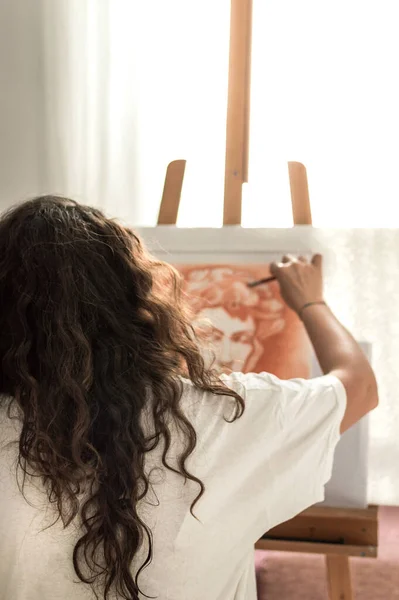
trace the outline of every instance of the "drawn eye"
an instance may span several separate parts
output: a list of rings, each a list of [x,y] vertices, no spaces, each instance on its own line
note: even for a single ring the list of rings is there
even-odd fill
[[[213,330],[211,334],[211,340],[215,342],[218,342],[222,340],[223,336],[222,332],[221,332],[217,330]]]

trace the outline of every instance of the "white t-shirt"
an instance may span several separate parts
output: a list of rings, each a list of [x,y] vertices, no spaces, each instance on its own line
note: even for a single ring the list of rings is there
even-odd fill
[[[169,471],[153,470],[152,477],[153,490],[140,508],[141,515],[153,532],[153,562],[142,573],[138,582],[143,592],[160,600],[256,600],[253,544],[268,530],[324,498],[324,485],[331,476],[334,449],[339,439],[339,429],[346,405],[345,389],[340,381],[330,375],[312,380],[281,381],[268,374],[234,374],[225,378],[226,383],[242,395],[246,406],[243,416],[232,423],[225,422],[232,414],[232,399],[198,391],[189,381],[184,381],[183,409],[192,421],[198,436],[196,449],[188,462],[189,471],[204,481],[206,492],[194,509],[198,521],[191,516],[189,508],[198,491],[198,486]],[[11,445],[4,449],[4,443],[17,438],[16,422],[8,420],[4,410],[0,422],[0,505],[0,600],[95,600],[90,587],[77,581],[71,560],[73,547],[78,536],[78,525],[73,524],[64,531],[60,523],[43,531],[54,520],[37,479],[27,490],[29,505],[19,492],[15,474],[16,447]],[[148,470],[159,464],[160,447],[148,456]],[[180,444],[177,438],[172,455]]]

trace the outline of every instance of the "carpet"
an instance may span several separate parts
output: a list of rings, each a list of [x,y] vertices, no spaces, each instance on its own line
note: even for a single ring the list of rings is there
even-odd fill
[[[328,595],[326,580],[324,556],[299,554],[256,551],[256,564],[258,595],[258,600],[328,600]],[[379,557],[375,559],[351,558],[351,566],[353,587],[356,600],[399,600],[399,508],[393,507],[381,507],[379,518]]]

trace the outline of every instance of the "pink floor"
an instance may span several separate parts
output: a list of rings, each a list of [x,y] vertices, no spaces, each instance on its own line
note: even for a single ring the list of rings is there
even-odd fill
[[[328,600],[323,556],[311,555],[267,552],[263,551],[256,551],[256,562],[258,593],[258,600]],[[399,508],[384,507],[380,509],[380,526],[379,559],[365,559],[355,558],[351,559],[353,586],[356,600],[399,600]]]

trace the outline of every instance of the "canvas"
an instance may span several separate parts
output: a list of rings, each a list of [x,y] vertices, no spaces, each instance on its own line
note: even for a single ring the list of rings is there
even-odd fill
[[[228,373],[233,371],[252,372],[268,371],[284,379],[295,377],[310,377],[311,349],[304,327],[297,316],[282,300],[277,282],[272,282],[248,289],[247,283],[269,275],[269,264],[204,264],[175,265],[184,277],[184,287],[189,303],[195,314],[195,324],[207,341],[206,347],[210,349],[205,356],[210,362],[214,354],[215,365],[221,372]]]
[[[295,376],[305,366],[288,360],[290,344],[298,344],[299,355],[306,347],[296,327],[301,323],[291,319],[290,313],[281,308],[277,287],[275,283],[270,286],[255,288],[259,293],[259,298],[246,296],[239,277],[255,279],[267,276],[270,262],[281,259],[284,254],[298,254],[309,256],[317,251],[325,255],[325,271],[334,282],[337,265],[336,244],[341,232],[328,233],[324,230],[305,226],[286,229],[247,229],[240,227],[226,227],[219,229],[184,229],[173,226],[159,226],[139,230],[151,252],[160,259],[178,266],[187,279],[192,274],[186,291],[193,297],[193,307],[197,313],[197,320],[206,320],[206,315],[214,322],[222,320],[221,328],[213,342],[216,353],[220,355],[220,368],[244,370],[267,370],[278,373],[283,378]],[[326,504],[331,506],[364,508],[368,502],[367,488],[368,476],[368,429],[369,419],[367,415],[362,421],[344,434],[338,445],[334,461],[332,480],[326,486]],[[226,283],[230,279],[238,297],[247,298],[241,301],[243,313],[239,307],[229,308],[234,316],[246,322],[246,336],[233,335],[233,340],[229,341],[233,331],[230,326],[230,336],[226,335],[228,322],[232,326],[228,307],[235,295],[226,292],[231,287]],[[266,309],[271,319],[254,318],[247,320],[251,302]],[[261,353],[258,357],[255,349],[258,329],[262,322],[269,325],[268,335],[260,336]],[[224,285],[215,285],[215,273],[208,272],[222,267],[233,271],[223,276]],[[214,307],[223,309],[206,314],[200,314],[206,298]],[[309,377],[315,377],[322,373],[313,355]],[[226,347],[236,362],[228,354],[223,358],[221,344]],[[341,271],[346,268],[347,258],[340,265]],[[363,349],[369,354],[370,347],[366,344]],[[220,279],[223,273],[216,273],[216,280]],[[326,282],[327,290],[330,284],[328,276]],[[282,350],[286,341],[288,351]],[[284,319],[284,329],[280,323]],[[233,342],[236,349],[232,353]]]

